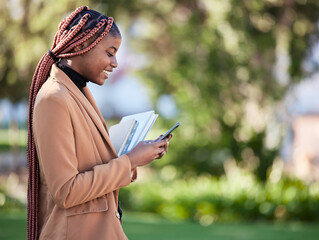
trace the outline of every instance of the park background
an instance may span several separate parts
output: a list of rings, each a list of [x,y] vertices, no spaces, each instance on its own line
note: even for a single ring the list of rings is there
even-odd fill
[[[149,166],[140,168],[137,182],[121,190],[120,199],[124,210],[124,229],[130,239],[316,239],[319,233],[319,162],[317,144],[319,137],[319,102],[316,95],[319,90],[319,46],[318,42],[319,18],[319,2],[315,0],[129,0],[90,1],[60,0],[51,1],[32,0],[1,0],[0,21],[0,239],[26,239],[26,189],[27,175],[26,168],[27,112],[29,88],[34,70],[41,56],[50,48],[59,22],[78,6],[86,5],[109,16],[113,16],[122,33],[123,42],[118,54],[119,67],[103,87],[90,86],[108,126],[117,123],[123,115],[154,109],[160,115],[147,138],[153,138],[164,132],[178,121],[183,125],[174,133],[167,155]]]

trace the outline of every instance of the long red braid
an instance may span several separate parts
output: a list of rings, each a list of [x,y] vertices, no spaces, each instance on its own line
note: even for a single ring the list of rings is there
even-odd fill
[[[39,186],[39,180],[40,176],[39,171],[39,164],[34,139],[32,127],[33,125],[33,113],[35,100],[38,92],[48,77],[52,65],[60,58],[65,58],[75,56],[86,53],[96,45],[110,30],[113,24],[113,18],[109,17],[108,18],[100,14],[97,24],[93,23],[95,26],[85,30],[86,26],[92,24],[93,15],[99,14],[85,6],[78,8],[73,12],[59,24],[58,30],[54,38],[54,42],[50,51],[44,54],[36,68],[32,81],[30,91],[29,102],[28,141],[27,148],[28,170],[28,221],[27,226],[28,236],[28,240],[34,240],[38,238],[38,212],[39,200],[38,196]],[[73,53],[73,49],[91,38],[96,38],[90,45],[79,51]],[[74,23],[79,17],[81,17],[79,21]]]

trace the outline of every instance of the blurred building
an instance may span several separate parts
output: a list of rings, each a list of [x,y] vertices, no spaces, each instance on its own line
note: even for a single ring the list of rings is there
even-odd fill
[[[288,92],[284,100],[283,110],[280,115],[286,124],[287,128],[287,133],[284,138],[283,144],[281,150],[281,154],[285,161],[286,170],[291,174],[307,182],[315,181],[319,181],[319,101],[317,97],[319,90],[319,73],[317,73],[299,83],[291,88]]]
[[[295,118],[293,122],[293,130],[294,136],[292,154],[293,160],[292,164],[293,170],[297,177],[307,181],[319,181],[319,146],[318,148],[319,140],[319,115],[306,115]]]

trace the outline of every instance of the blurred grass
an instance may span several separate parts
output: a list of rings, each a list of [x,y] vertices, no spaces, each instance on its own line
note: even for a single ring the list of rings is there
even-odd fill
[[[125,213],[123,228],[130,240],[144,240],[148,239],[157,240],[163,239],[168,240],[204,240],[208,239],[229,240],[243,239],[248,240],[289,240],[295,240],[299,239],[312,240],[318,239],[319,229],[318,225],[309,225],[298,223],[290,223],[274,224],[262,222],[258,223],[235,223],[229,224],[217,223],[206,227],[196,223],[190,222],[172,222],[161,218],[153,214]],[[26,211],[18,212],[0,212],[0,239],[15,240],[26,239]]]
[[[147,239],[158,240],[162,239],[169,240],[209,240],[213,239],[222,240],[234,240],[238,239],[253,240],[289,240],[305,239],[310,240],[318,239],[319,230],[318,225],[309,225],[298,223],[275,224],[263,222],[257,223],[218,223],[207,226],[206,227],[193,222],[172,222],[158,218],[153,215],[128,213],[123,226],[127,235],[130,240],[142,240]]]
[[[27,239],[26,224],[26,211],[17,211],[19,212],[14,211],[14,212],[10,211],[10,212],[9,212],[4,211],[0,212],[0,239],[7,240],[18,240]]]

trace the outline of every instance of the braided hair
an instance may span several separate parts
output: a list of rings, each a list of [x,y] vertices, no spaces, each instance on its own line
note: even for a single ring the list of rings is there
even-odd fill
[[[28,236],[28,240],[34,240],[38,238],[38,230],[39,182],[40,175],[39,172],[39,163],[35,145],[33,132],[32,128],[33,124],[33,113],[36,96],[42,86],[47,79],[52,65],[61,58],[67,58],[83,54],[89,51],[101,41],[101,39],[109,33],[111,36],[116,37],[121,36],[118,28],[111,17],[107,17],[95,11],[91,10],[86,6],[78,8],[63,20],[59,24],[57,33],[55,35],[53,44],[50,50],[44,54],[37,66],[32,80],[29,99],[28,132],[27,154],[28,164],[28,221],[27,226]],[[84,43],[85,42],[89,42],[88,46],[78,51],[74,51],[74,48]]]

